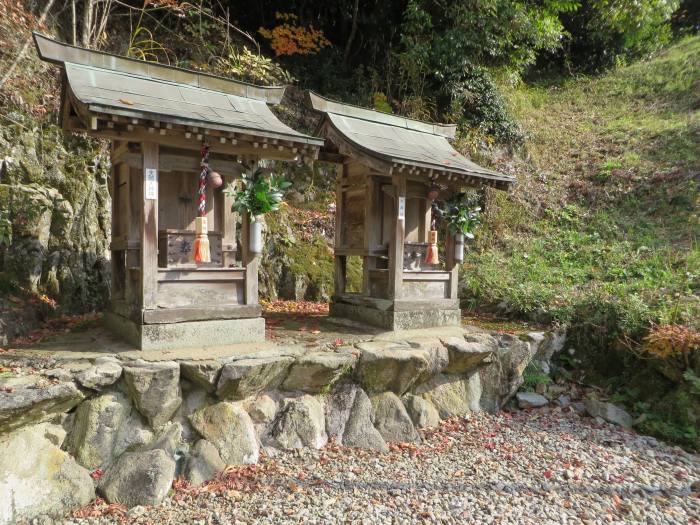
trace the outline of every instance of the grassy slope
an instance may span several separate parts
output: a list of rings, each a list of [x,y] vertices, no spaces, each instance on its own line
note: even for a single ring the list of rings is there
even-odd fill
[[[609,303],[625,311],[622,320],[631,333],[650,322],[700,324],[700,263],[698,205],[700,157],[700,37],[683,40],[651,60],[626,67],[597,78],[574,80],[562,85],[543,87],[520,87],[507,93],[510,106],[528,135],[525,157],[502,167],[518,174],[519,185],[510,197],[492,196],[500,204],[493,207],[464,273],[464,299],[471,305],[497,304],[515,314],[565,321],[573,320],[589,303]]]
[[[555,86],[523,86],[506,92],[511,108],[529,136],[523,156],[513,159],[505,155],[496,165],[518,175],[519,186],[508,196],[495,192],[489,195],[486,220],[463,271],[462,296],[468,306],[497,309],[516,318],[569,323],[569,347],[576,349],[575,358],[565,355],[567,365],[578,366],[588,382],[599,384],[637,415],[647,418],[638,426],[641,430],[700,450],[700,381],[691,379],[700,375],[700,350],[695,349],[694,377],[674,380],[662,370],[676,369],[678,376],[694,365],[666,366],[680,360],[657,361],[642,352],[640,343],[653,325],[676,324],[700,331],[700,36],[681,41],[654,58],[598,77],[579,79]]]

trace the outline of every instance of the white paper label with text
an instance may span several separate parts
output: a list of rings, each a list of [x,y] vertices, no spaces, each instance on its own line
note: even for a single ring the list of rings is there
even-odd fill
[[[398,219],[400,220],[404,220],[405,218],[405,212],[406,202],[405,197],[402,196],[398,198]]]
[[[156,200],[158,197],[158,174],[156,169],[145,169],[145,199],[150,200]]]

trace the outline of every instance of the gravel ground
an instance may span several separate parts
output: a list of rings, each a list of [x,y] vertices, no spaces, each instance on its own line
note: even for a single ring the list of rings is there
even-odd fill
[[[173,497],[157,508],[138,507],[122,515],[120,509],[99,503],[83,511],[83,516],[95,512],[95,517],[74,517],[64,523],[190,523],[194,524],[243,523],[348,523],[377,524],[430,523],[507,523],[528,524],[569,523],[660,523],[700,524],[700,457],[634,433],[556,410],[496,415],[478,414],[465,419],[445,421],[439,429],[423,432],[424,442],[418,446],[396,446],[386,455],[346,449],[331,444],[322,450],[268,456],[257,466],[233,468],[206,487],[194,489],[177,482]]]

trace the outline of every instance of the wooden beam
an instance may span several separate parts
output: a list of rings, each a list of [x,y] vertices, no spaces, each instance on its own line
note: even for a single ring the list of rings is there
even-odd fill
[[[320,161],[339,164],[342,164],[348,160],[347,156],[343,154],[320,151],[318,156],[318,160]],[[293,148],[295,152],[296,152],[296,148]]]
[[[153,309],[157,307],[158,265],[157,253],[158,235],[158,166],[159,148],[158,144],[146,142],[142,144],[143,166],[141,181],[142,193],[141,234],[141,267],[142,309]]]
[[[195,172],[199,173],[201,170],[201,163],[200,158],[196,155],[186,155],[170,153],[161,153],[159,156],[159,170],[162,172]],[[244,170],[243,166],[238,162],[214,157],[210,157],[210,168],[220,174],[232,177],[238,177]],[[132,167],[142,169],[142,156],[138,153],[124,153],[120,159],[120,161]]]
[[[185,133],[180,135],[175,133],[163,135],[151,134],[144,130],[134,128],[126,131],[106,128],[89,133],[93,137],[134,142],[149,142],[169,147],[199,151],[201,147],[201,139],[187,138]],[[219,153],[234,155],[243,155],[252,154],[258,157],[263,150],[242,144],[217,144],[213,150]],[[263,158],[274,160],[293,161],[296,155],[288,150],[266,149]]]
[[[128,153],[129,149],[128,142],[124,141],[114,141],[111,153],[111,163],[114,165],[122,162],[122,156]]]

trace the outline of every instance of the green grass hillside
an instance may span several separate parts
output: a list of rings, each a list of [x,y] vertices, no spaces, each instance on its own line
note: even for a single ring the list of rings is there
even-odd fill
[[[518,175],[519,184],[510,197],[491,195],[491,208],[487,212],[485,224],[465,268],[463,293],[467,305],[495,305],[514,314],[540,317],[544,320],[570,321],[580,306],[592,301],[625,302],[632,325],[643,318],[663,323],[700,323],[700,262],[698,200],[700,157],[700,37],[684,40],[656,57],[596,78],[573,80],[559,85],[522,87],[507,91],[508,102],[528,136],[524,153],[518,160],[500,161],[500,167]]]
[[[700,37],[680,41],[654,58],[592,78],[576,79],[553,85],[521,86],[505,90],[508,103],[527,135],[524,151],[514,159],[505,154],[493,164],[518,176],[519,186],[508,196],[496,192],[489,194],[484,224],[464,267],[461,292],[465,306],[546,322],[568,323],[571,343],[588,366],[589,378],[610,388],[637,413],[649,414],[645,430],[697,446],[699,414],[688,407],[700,405],[700,367],[699,350],[700,306]],[[669,347],[676,373],[670,373],[656,355]],[[645,338],[655,331],[670,345],[651,345]],[[689,344],[682,356],[679,339]],[[641,373],[647,367],[664,373]]]

